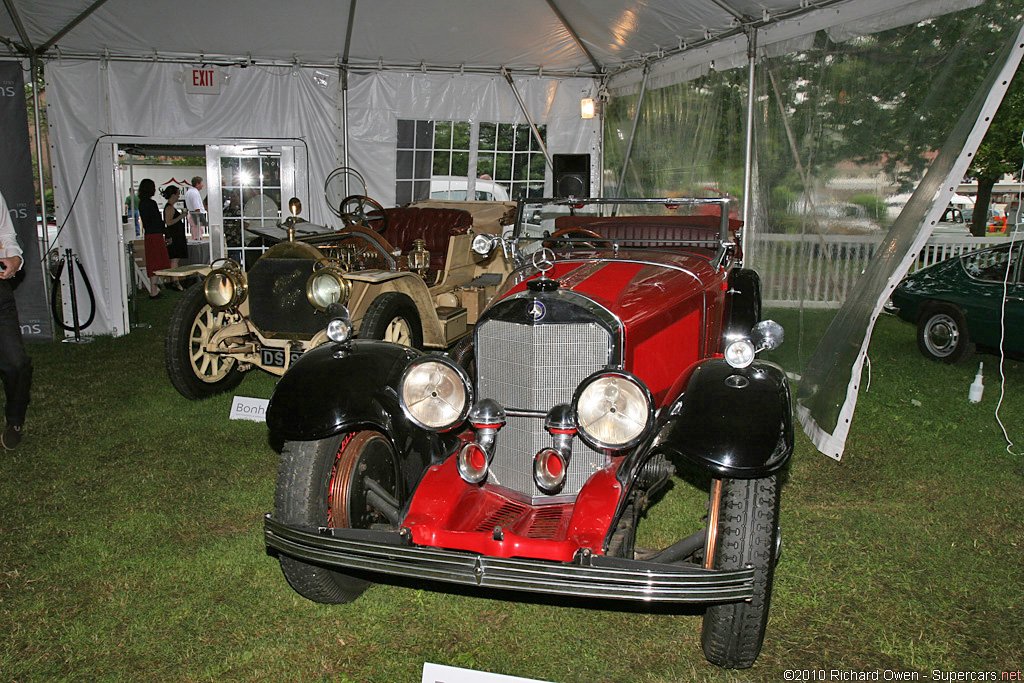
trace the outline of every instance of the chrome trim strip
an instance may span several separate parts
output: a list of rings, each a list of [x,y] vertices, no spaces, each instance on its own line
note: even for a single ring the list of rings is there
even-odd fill
[[[678,271],[689,275],[699,282],[698,276],[690,269],[682,265],[635,258],[617,258],[611,259],[604,257],[583,258],[576,256],[558,259],[557,264],[579,262],[583,264],[594,262],[601,264],[607,264],[613,261],[617,264],[624,263],[658,267]],[[521,281],[527,279],[537,272],[530,264],[514,269],[511,275],[516,275],[519,271],[534,270],[528,274],[524,272],[524,276]],[[712,263],[713,257],[709,257],[699,254],[688,254],[695,257]]]
[[[357,530],[335,529],[332,535],[285,525],[266,515],[265,520],[265,540],[267,547],[303,561],[313,562],[344,570],[359,570],[466,585],[560,595],[666,603],[706,603],[749,600],[753,595],[753,569],[726,571],[595,556],[589,557],[589,564],[518,558],[499,558],[458,551],[405,544],[399,532],[378,532],[372,539],[360,538],[371,534]]]

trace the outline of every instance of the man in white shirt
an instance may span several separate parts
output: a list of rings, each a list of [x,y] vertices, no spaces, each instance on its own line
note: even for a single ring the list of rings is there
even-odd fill
[[[200,193],[204,185],[203,177],[196,176],[191,179],[191,187],[185,192],[185,204],[190,228],[191,238],[194,240],[200,240],[202,233],[202,225],[206,223],[205,217],[207,212],[202,200]],[[202,218],[197,213],[202,214]]]
[[[3,382],[6,398],[5,412],[6,426],[0,437],[0,445],[7,450],[12,450],[20,443],[30,396],[32,369],[31,361],[24,348],[13,289],[10,281],[21,268],[23,264],[22,250],[18,243],[13,223],[4,196],[0,194],[0,339],[0,378]]]

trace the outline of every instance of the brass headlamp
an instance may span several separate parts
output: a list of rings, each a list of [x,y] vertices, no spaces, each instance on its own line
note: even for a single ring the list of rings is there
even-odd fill
[[[345,304],[350,294],[351,286],[345,277],[346,271],[345,267],[339,260],[323,258],[314,263],[312,273],[306,282],[306,294],[309,301],[317,310],[324,311],[332,304]]]
[[[205,278],[203,287],[206,300],[213,309],[218,311],[231,308],[237,308],[245,299],[247,295],[247,282],[245,274],[240,264],[232,259],[225,258],[214,261],[213,266],[221,265],[213,269]]]

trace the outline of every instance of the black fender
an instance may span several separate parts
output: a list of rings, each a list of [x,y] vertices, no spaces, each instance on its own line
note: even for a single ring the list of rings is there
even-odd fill
[[[324,439],[341,433],[363,429],[376,429],[391,439],[403,464],[408,484],[412,485],[429,463],[438,462],[455,448],[458,437],[452,434],[439,435],[422,429],[407,419],[399,404],[398,388],[401,377],[409,362],[423,354],[416,350],[388,342],[372,340],[354,340],[349,342],[324,344],[302,355],[280,379],[271,397],[266,414],[267,425],[273,435],[283,440],[306,441]]]
[[[726,299],[725,324],[723,328],[723,338],[733,335],[748,335],[753,326],[761,321],[761,283],[759,274],[755,270],[739,268],[730,272],[728,279],[728,286]]]
[[[668,416],[658,430],[651,445],[651,452],[662,452],[671,459],[681,458],[707,470],[718,478],[761,478],[780,470],[786,463],[793,450],[794,438],[791,396],[787,378],[782,368],[773,363],[757,360],[749,367],[741,369],[732,368],[722,359],[713,359],[700,364],[692,374],[683,394],[673,403]]]

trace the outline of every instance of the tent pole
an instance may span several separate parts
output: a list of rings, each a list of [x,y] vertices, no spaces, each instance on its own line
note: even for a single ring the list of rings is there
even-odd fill
[[[42,65],[38,58],[37,52],[33,51],[30,58],[30,63],[33,93],[34,126],[40,198],[40,218],[43,231],[43,237],[42,242],[45,246],[40,255],[42,263],[48,264],[47,254],[52,245],[49,242],[49,234],[47,216],[47,204],[45,196],[46,186],[44,180],[44,170],[42,150],[40,114],[40,103],[38,81],[41,74]],[[47,277],[44,264],[44,275],[42,276],[44,300],[50,302],[51,288],[56,285]],[[52,310],[47,306],[51,330],[55,329]]]
[[[514,83],[510,73],[503,69],[502,73],[505,77],[517,100],[532,130],[534,136],[540,147],[549,168],[553,168],[553,163],[550,155],[536,125],[533,120],[528,110],[524,101]]]
[[[344,66],[340,68],[341,84],[341,120],[342,138],[341,142],[343,146],[342,161],[342,166],[349,167],[349,118],[348,97],[349,93],[348,84],[348,68]],[[349,174],[344,172],[344,197],[350,196],[349,185]]]
[[[348,81],[349,75],[349,62],[357,0],[350,0],[345,42],[342,63],[339,67],[340,71],[341,97],[341,114],[342,142],[344,146],[342,157],[342,166],[349,167],[349,110],[348,105],[349,85]],[[350,196],[349,173],[343,173],[344,197]]]
[[[622,167],[618,181],[616,192],[618,197],[623,197],[623,185],[625,176],[629,163],[643,103],[647,85],[649,73],[649,66],[645,63],[643,73],[643,77],[631,129],[630,135],[628,140]]]
[[[38,82],[38,75],[41,66],[37,54],[33,53],[31,57],[31,69],[33,92],[34,123],[37,163],[40,197],[40,209],[41,219],[48,246],[48,233],[46,229],[47,221],[47,205],[45,197],[44,168],[43,163],[41,137],[41,129],[39,109],[40,105]]]
[[[748,41],[748,88],[747,107],[744,174],[742,208],[743,226],[741,232],[741,243],[743,247],[744,267],[750,267],[751,260],[748,237],[750,218],[752,175],[752,167],[755,77],[757,29],[752,27],[747,33]]]

